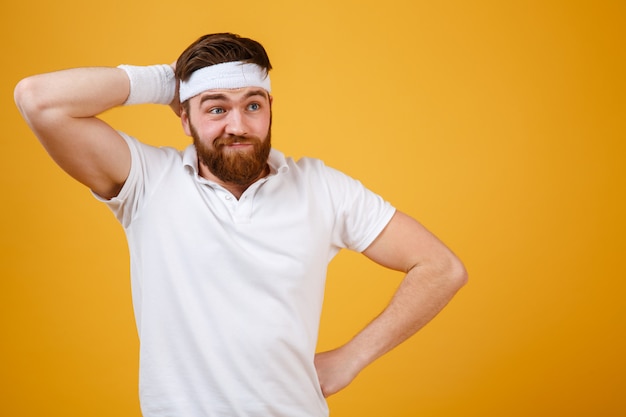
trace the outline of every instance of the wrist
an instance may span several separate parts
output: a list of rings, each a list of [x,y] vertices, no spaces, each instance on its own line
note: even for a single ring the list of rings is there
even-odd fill
[[[153,103],[154,104],[169,104],[174,100],[176,89],[176,82],[173,68],[169,65],[161,65],[140,66],[126,65],[119,65],[118,68],[124,70],[129,78],[130,86],[129,94],[124,105],[141,104]]]

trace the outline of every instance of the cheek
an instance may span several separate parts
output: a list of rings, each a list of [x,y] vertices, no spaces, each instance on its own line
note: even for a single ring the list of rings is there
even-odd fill
[[[265,136],[269,130],[270,126],[270,124],[266,122],[258,125],[258,126],[255,130],[256,136],[261,137],[261,138]]]
[[[193,125],[193,126],[198,137],[210,143],[212,140],[221,136],[223,132],[223,127],[216,123],[201,123],[198,125]]]
[[[269,130],[271,126],[271,117],[269,114],[268,116],[263,118],[255,123],[255,130],[258,134],[265,135]]]

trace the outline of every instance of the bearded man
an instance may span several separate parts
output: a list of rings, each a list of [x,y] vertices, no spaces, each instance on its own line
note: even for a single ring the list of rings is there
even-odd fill
[[[443,308],[467,279],[463,265],[445,245],[413,218],[400,212],[361,183],[313,158],[294,160],[271,148],[272,95],[269,74],[271,64],[264,48],[257,41],[224,32],[201,37],[182,53],[175,65],[133,66],[125,65],[115,68],[78,68],[25,78],[15,87],[16,102],[26,121],[58,165],[93,191],[95,197],[110,207],[124,228],[130,248],[133,304],[140,341],[140,400],[144,417],[254,416],[259,417],[320,417],[329,415],[325,398],[345,388],[366,366],[414,334]],[[360,252],[373,261],[406,274],[394,296],[382,313],[346,344],[326,353],[315,351],[328,262],[343,248]],[[153,147],[115,129],[96,116],[113,107],[144,103],[171,105],[193,143],[183,150]]]

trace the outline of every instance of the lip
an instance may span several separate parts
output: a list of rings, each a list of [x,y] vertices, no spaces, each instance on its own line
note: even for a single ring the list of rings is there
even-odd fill
[[[243,142],[245,143],[236,142],[225,146],[233,148],[243,147],[252,146],[252,144],[251,143]]]

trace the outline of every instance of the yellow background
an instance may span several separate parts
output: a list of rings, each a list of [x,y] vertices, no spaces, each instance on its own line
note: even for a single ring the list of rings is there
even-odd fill
[[[139,416],[137,396],[137,343],[129,291],[127,249],[122,230],[107,209],[91,198],[87,190],[62,173],[48,158],[18,114],[12,100],[13,85],[27,75],[75,66],[166,63],[173,61],[187,44],[206,32],[231,31],[258,39],[265,45],[274,64],[274,146],[293,156],[315,156],[359,179],[403,210],[418,218],[458,253],[470,271],[470,282],[444,312],[415,337],[364,371],[349,388],[329,400],[333,417],[468,416],[476,417],[555,416],[626,416],[625,210],[626,156],[626,4],[622,1],[433,1],[363,0],[183,2],[111,0],[103,3],[72,0],[3,2],[0,12],[2,141],[0,156],[2,200],[0,255],[0,416]],[[319,349],[330,348],[347,340],[384,306],[402,276],[370,264],[358,254],[342,253],[331,265]],[[177,120],[165,107],[141,106],[111,111],[104,116],[117,127],[155,144],[187,145]]]

